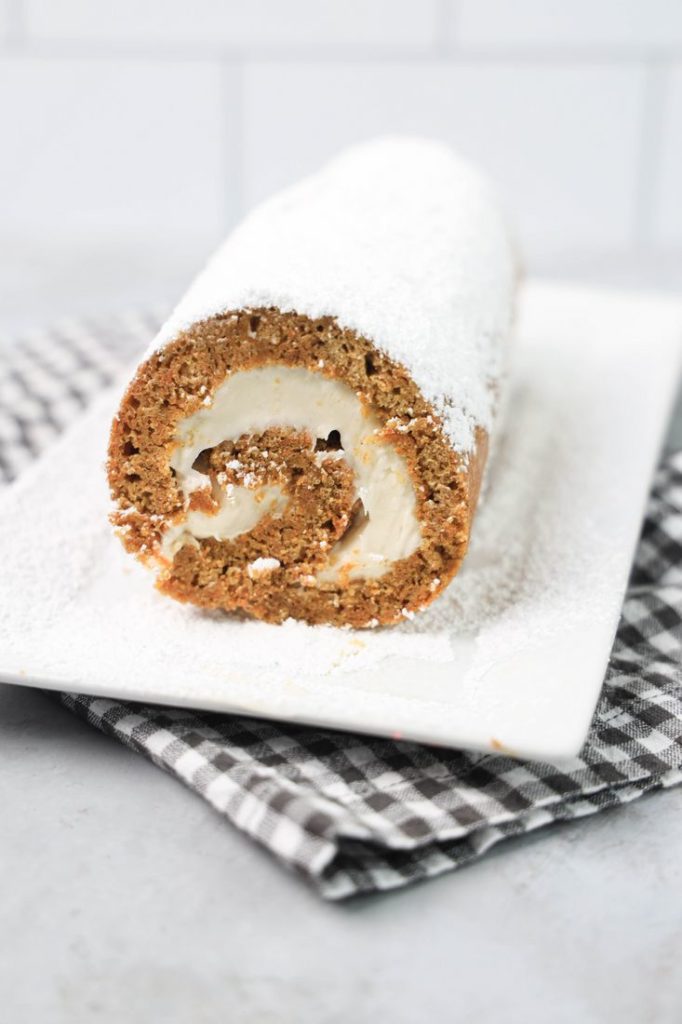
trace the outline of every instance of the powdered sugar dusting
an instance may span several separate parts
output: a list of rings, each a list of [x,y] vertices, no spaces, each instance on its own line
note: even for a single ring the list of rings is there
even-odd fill
[[[157,594],[145,569],[129,560],[106,526],[107,499],[102,460],[113,399],[105,401],[41,459],[0,501],[0,674],[54,687],[267,716],[468,747],[488,749],[493,738],[523,755],[542,756],[576,753],[586,731],[603,676],[667,407],[675,385],[682,317],[677,304],[537,286],[526,293],[503,438],[492,463],[488,496],[476,519],[471,550],[460,575],[431,608],[396,627],[359,632],[288,622],[279,627],[185,607]]]
[[[515,262],[508,232],[492,190],[480,174],[441,143],[397,137],[350,148],[318,174],[277,195],[254,210],[221,247],[187,293],[153,344],[156,349],[194,323],[230,309],[270,306],[315,317],[332,315],[407,367],[424,394],[443,417],[450,440],[459,451],[472,450],[475,426],[491,427],[494,399],[490,386],[498,379],[513,309]]]
[[[102,459],[114,405],[109,395],[52,448],[48,457],[31,466],[13,490],[12,522],[32,524],[31,531],[16,539],[3,554],[3,576],[23,581],[13,600],[0,605],[0,635],[6,631],[21,660],[31,651],[31,671],[67,676],[73,653],[68,646],[58,654],[53,645],[67,620],[69,633],[78,641],[79,661],[86,674],[102,671],[102,653],[114,640],[115,660],[107,667],[123,680],[137,678],[139,651],[159,652],[154,671],[158,683],[192,651],[193,672],[223,675],[244,668],[295,675],[321,673],[331,677],[365,668],[396,653],[432,662],[446,662],[451,655],[448,633],[436,637],[416,635],[392,636],[390,631],[374,631],[370,640],[354,631],[290,621],[278,626],[183,606],[159,594],[144,566],[130,560],[108,527],[109,500]],[[278,571],[280,563],[276,558],[262,557],[249,564],[249,574],[255,577]],[[42,636],[38,647],[30,640],[35,628],[34,610],[39,610]],[[48,538],[48,554],[33,538]]]
[[[250,578],[255,579],[267,574],[279,568],[282,565],[279,559],[272,557],[259,557],[247,565],[247,572]]]

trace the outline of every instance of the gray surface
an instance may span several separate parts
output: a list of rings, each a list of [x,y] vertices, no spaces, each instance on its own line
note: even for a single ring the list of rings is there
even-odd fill
[[[351,1021],[419,1022],[430,1019],[487,1022],[679,1022],[682,994],[679,952],[682,947],[682,789],[658,794],[594,819],[520,841],[455,874],[400,892],[340,906],[326,905],[180,785],[137,756],[87,727],[40,693],[0,688],[0,778],[2,786],[2,955],[0,966],[3,1022],[218,1022],[322,1024]]]
[[[408,890],[338,906],[327,905],[182,787],[141,758],[86,726],[40,692],[0,686],[0,1024],[79,1024],[84,1021],[249,1024],[315,1024],[442,1021],[608,1024],[678,1024],[682,1017],[682,788],[651,796],[619,810],[508,844],[469,868]],[[678,408],[674,442],[682,445],[682,409]]]

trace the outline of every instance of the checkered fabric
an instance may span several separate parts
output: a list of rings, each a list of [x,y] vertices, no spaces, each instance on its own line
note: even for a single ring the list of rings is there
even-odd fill
[[[216,810],[316,886],[329,899],[394,888],[462,866],[506,838],[624,804],[652,790],[682,782],[682,452],[668,456],[659,468],[601,699],[582,755],[561,767],[535,762],[517,762],[499,754],[470,754],[239,717],[147,706],[73,694],[60,695],[65,706],[158,764],[207,800]],[[155,316],[138,316],[97,324],[71,323],[0,346],[0,474],[9,482],[140,348],[155,325]]]

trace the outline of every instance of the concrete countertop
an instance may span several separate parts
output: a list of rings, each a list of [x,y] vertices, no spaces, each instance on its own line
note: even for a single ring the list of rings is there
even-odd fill
[[[73,717],[50,695],[0,685],[0,1020],[5,1024],[77,1024],[81,1022],[266,1024],[419,1023],[428,1020],[554,1024],[678,1024],[682,1013],[682,856],[682,788],[655,794],[620,809],[505,844],[471,867],[407,890],[329,906],[187,790],[140,757]],[[67,309],[35,301],[22,320],[40,323]],[[682,444],[682,410],[678,408],[671,444]],[[23,289],[42,295],[34,268]],[[110,297],[111,307],[125,305],[124,272],[120,292]],[[657,282],[655,269],[642,278],[645,285]]]

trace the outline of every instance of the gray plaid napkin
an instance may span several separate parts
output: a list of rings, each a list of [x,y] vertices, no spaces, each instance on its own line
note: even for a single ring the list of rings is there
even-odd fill
[[[60,695],[64,705],[164,768],[210,802],[215,809],[315,885],[329,900],[398,887],[467,864],[503,839],[626,803],[649,791],[682,783],[682,455],[681,451],[661,463],[656,479],[601,699],[582,755],[560,768],[536,762],[519,762],[497,754],[471,754],[218,714],[198,713],[71,694]],[[153,315],[108,320],[106,326],[75,321],[0,346],[0,479],[9,482],[145,344],[157,323]]]

